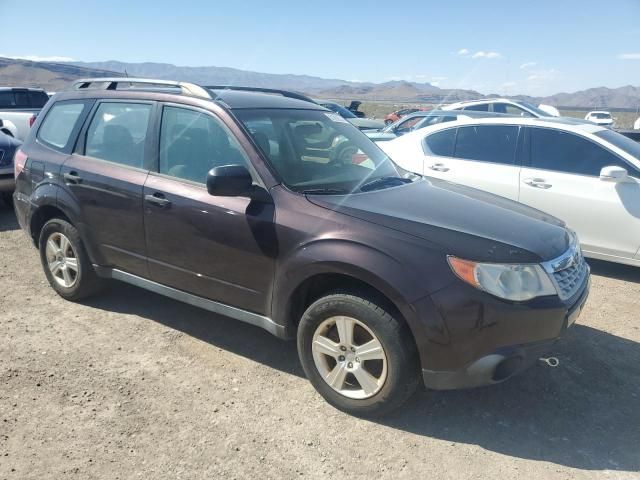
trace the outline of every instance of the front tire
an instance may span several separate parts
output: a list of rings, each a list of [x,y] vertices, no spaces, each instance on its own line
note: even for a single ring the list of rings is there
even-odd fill
[[[102,281],[96,274],[76,228],[67,221],[55,218],[48,221],[42,228],[39,239],[39,247],[42,266],[48,281],[52,287],[59,295],[68,300],[75,301],[85,298],[97,292],[102,286]]]
[[[336,292],[314,302],[305,312],[300,322],[297,339],[299,356],[305,373],[316,390],[334,407],[357,416],[379,416],[396,409],[414,393],[419,383],[419,372],[416,348],[407,325],[384,309],[379,302],[347,292]]]

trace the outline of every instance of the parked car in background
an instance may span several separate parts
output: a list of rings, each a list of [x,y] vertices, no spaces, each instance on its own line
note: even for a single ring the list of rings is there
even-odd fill
[[[487,99],[459,102],[448,105],[441,106],[441,110],[452,110],[475,111],[491,112],[505,114],[513,116],[531,117],[536,118],[550,117],[554,116],[546,111],[527,102],[505,98],[492,98]]]
[[[375,142],[389,141],[403,135],[422,128],[441,123],[453,121],[466,118],[507,117],[508,115],[486,112],[464,111],[466,112],[435,110],[428,111],[419,111],[405,116],[396,122],[387,126],[383,129],[379,131],[366,131],[365,134]]]
[[[48,101],[49,97],[43,89],[27,88],[0,87],[0,118],[3,122],[3,126],[0,127],[0,131],[6,134],[22,140],[26,137],[38,113]]]
[[[15,187],[14,176],[14,168],[13,159],[15,152],[22,142],[12,137],[0,132],[0,195],[4,201],[10,200]]]
[[[633,129],[638,130],[640,130],[640,117],[634,122],[633,127]]]
[[[14,202],[18,221],[38,247],[44,273],[52,288],[65,299],[78,300],[96,292],[104,279],[116,279],[262,328],[281,338],[296,338],[302,368],[317,391],[332,405],[356,415],[377,415],[398,407],[422,382],[435,389],[468,387],[502,382],[535,362],[577,319],[589,293],[589,268],[581,256],[577,238],[560,220],[509,200],[448,182],[429,180],[400,168],[354,126],[324,107],[295,97],[234,90],[210,90],[190,83],[113,78],[80,80],[70,92],[58,93],[41,114],[26,142],[15,154],[16,188]],[[344,139],[358,149],[358,157],[338,155],[336,139]]]
[[[379,120],[358,117],[345,107],[337,103],[318,99],[313,101],[341,116],[361,130],[377,130],[384,128],[385,124]]]
[[[353,100],[355,101],[351,101],[350,105],[346,108],[359,118],[365,118],[365,113],[359,110],[359,108],[362,102]]]
[[[584,120],[587,120],[598,125],[608,127],[614,127],[614,120],[610,112],[604,111],[592,111],[587,113]]]
[[[401,118],[412,113],[427,109],[415,108],[405,108],[390,113],[385,116],[384,121],[385,125],[389,125],[397,121]]]
[[[560,117],[561,115],[560,111],[555,107],[553,106],[544,104],[540,104],[537,108],[547,113],[551,116],[556,117]]]
[[[579,236],[586,256],[640,267],[640,144],[607,128],[578,120],[547,118],[490,118],[458,121],[425,128],[379,145],[402,167],[413,172],[443,179],[480,189],[529,205],[564,220]]]

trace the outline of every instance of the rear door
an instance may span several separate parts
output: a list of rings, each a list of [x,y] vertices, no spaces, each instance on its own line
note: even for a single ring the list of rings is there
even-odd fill
[[[274,203],[258,203],[246,197],[219,197],[210,195],[206,188],[206,177],[209,170],[217,166],[236,164],[245,165],[251,171],[252,167],[239,142],[218,117],[207,111],[178,105],[164,105],[161,116],[159,160],[157,170],[149,176],[144,188],[145,203],[144,220],[151,278],[159,283],[206,298],[256,313],[268,312],[277,250],[274,225]]]
[[[637,180],[640,176],[637,169],[597,143],[573,133],[548,128],[528,127],[526,146],[527,158],[521,172],[520,201],[560,218],[578,233],[585,253],[596,253],[602,256],[633,258],[640,244],[640,185]],[[599,179],[600,171],[604,166],[619,166],[625,168],[632,177],[629,182],[618,183]]]
[[[142,205],[143,186],[148,174],[149,131],[154,102],[102,100],[97,102],[82,131],[74,153],[66,160],[61,170],[66,189],[73,203],[80,207],[80,215],[91,244],[97,251],[101,265],[113,267],[138,275],[147,276],[147,268]]]
[[[425,138],[424,146],[426,154],[424,174],[444,179],[490,192],[514,200],[518,198],[518,183],[520,166],[517,155],[520,127],[512,125],[470,125],[438,131]]]

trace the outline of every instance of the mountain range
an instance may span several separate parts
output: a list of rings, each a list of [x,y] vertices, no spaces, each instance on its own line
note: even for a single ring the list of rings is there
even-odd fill
[[[36,86],[52,91],[68,88],[69,83],[78,78],[104,76],[132,76],[165,79],[177,79],[205,85],[245,85],[268,88],[277,88],[297,91],[318,97],[345,100],[383,101],[437,104],[495,96],[487,95],[471,90],[440,88],[431,84],[399,80],[382,83],[357,82],[304,75],[261,73],[225,67],[188,67],[162,63],[128,63],[116,61],[96,62],[66,62],[62,63],[38,62],[18,59],[0,58],[0,85]],[[579,108],[603,108],[636,110],[640,105],[640,87],[628,86],[617,88],[598,87],[571,93],[560,93],[546,97],[534,97],[519,95],[514,97],[534,103],[545,103],[560,107]]]

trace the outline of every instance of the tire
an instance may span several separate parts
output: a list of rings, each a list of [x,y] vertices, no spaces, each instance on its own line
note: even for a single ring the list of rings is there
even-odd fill
[[[389,119],[388,119],[384,121],[385,125],[387,125],[387,126],[393,123],[393,121]]]
[[[1,195],[2,200],[6,206],[11,207],[13,204],[13,199],[12,192],[3,192]]]
[[[356,416],[367,417],[384,415],[399,407],[414,393],[419,384],[419,365],[416,347],[408,327],[404,322],[394,317],[377,302],[349,292],[335,292],[316,301],[305,311],[299,325],[297,339],[299,357],[307,377],[318,392],[335,408]],[[361,348],[365,343],[372,347],[376,339],[382,349],[381,354],[375,346],[368,350]],[[348,340],[348,324],[353,324],[352,342]],[[345,331],[346,342],[341,340]],[[334,386],[329,385],[328,381],[333,381]],[[361,383],[360,377],[367,381]],[[363,374],[363,368],[369,376]],[[372,377],[377,383],[371,383]],[[366,356],[373,358],[358,358]]]
[[[41,261],[45,275],[53,289],[62,297],[71,301],[77,301],[93,294],[100,290],[103,285],[103,280],[98,277],[87,254],[77,229],[65,220],[55,218],[46,222],[41,231],[39,239],[39,248]],[[52,263],[57,263],[56,268],[49,268]],[[72,282],[66,282],[69,277]],[[71,267],[75,264],[75,270]]]

